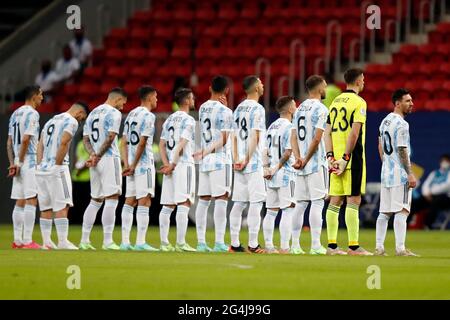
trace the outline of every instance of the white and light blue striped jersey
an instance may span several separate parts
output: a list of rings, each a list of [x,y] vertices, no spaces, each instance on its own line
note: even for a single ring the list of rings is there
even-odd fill
[[[29,145],[24,160],[24,168],[34,168],[36,165],[36,157],[37,145],[39,137],[39,114],[32,106],[24,105],[12,113],[9,122],[8,135],[12,138],[15,161],[18,161],[20,149],[21,147],[24,135],[30,135],[30,140]]]
[[[128,148],[128,161],[130,165],[134,161],[138,145],[142,137],[147,137],[146,146],[135,169],[135,175],[141,175],[146,173],[148,169],[154,166],[154,160],[152,147],[155,130],[155,115],[152,113],[145,107],[140,106],[132,110],[128,115],[125,121],[123,136],[126,136]]]
[[[381,176],[381,184],[385,187],[393,187],[407,184],[408,178],[406,171],[401,163],[398,150],[399,147],[406,147],[408,152],[408,156],[409,158],[411,149],[410,145],[409,125],[400,115],[393,113],[389,113],[383,120],[379,128],[379,134],[381,138],[381,144],[383,151],[383,158]]]
[[[237,143],[238,159],[234,159],[234,162],[243,161],[247,155],[249,147],[250,137],[253,131],[260,131],[260,137],[259,142],[248,164],[242,173],[252,173],[262,168],[262,154],[265,143],[266,120],[265,119],[265,110],[263,106],[257,102],[253,100],[246,99],[238,105],[234,112],[233,116],[234,124],[233,122],[234,133],[237,138]]]
[[[201,105],[199,112],[199,117],[201,132],[201,148],[204,149],[208,148],[218,140],[222,140],[222,132],[231,132],[233,128],[233,114],[230,109],[218,101],[210,100]],[[200,161],[200,170],[203,172],[218,170],[222,169],[226,164],[231,165],[232,163],[231,146],[231,139],[228,139],[226,145],[209,154]]]
[[[269,157],[269,166],[274,167],[279,164],[281,158],[286,150],[291,150],[291,135],[294,127],[290,121],[284,118],[280,118],[273,122],[267,131],[266,138],[266,145]],[[287,187],[295,174],[295,169],[292,167],[294,163],[295,159],[292,154],[291,157],[286,161],[281,169],[276,172],[272,179],[267,180],[267,187],[274,188]]]
[[[85,123],[83,131],[83,136],[88,136],[91,144],[95,152],[98,153],[100,148],[106,140],[110,132],[115,132],[118,136],[121,122],[121,112],[108,104],[104,104],[95,108],[88,116]],[[118,146],[118,139],[116,135],[116,138],[104,155],[108,157],[120,157]]]
[[[43,171],[47,171],[55,165],[56,157],[62,138],[64,132],[69,133],[73,138],[78,128],[78,124],[77,120],[68,113],[62,113],[57,115],[52,118],[45,124],[41,133],[41,139],[43,139],[43,157],[41,162],[39,166],[39,170]],[[67,153],[63,161],[64,166],[69,164],[69,154]]]
[[[293,124],[297,132],[297,141],[299,146],[301,159],[305,159],[312,141],[316,134],[316,129],[325,131],[328,114],[328,108],[316,99],[308,99],[301,103],[294,115]],[[307,175],[318,172],[323,167],[327,167],[325,143],[323,138],[315,153],[303,169],[297,171],[297,175]]]
[[[195,138],[195,119],[187,113],[182,111],[177,111],[169,116],[166,120],[163,125],[161,136],[166,142],[166,152],[170,163],[174,157],[174,152],[178,144],[182,138],[186,139],[187,143],[184,148],[178,162],[181,163],[185,163],[194,164],[194,158],[193,158]]]

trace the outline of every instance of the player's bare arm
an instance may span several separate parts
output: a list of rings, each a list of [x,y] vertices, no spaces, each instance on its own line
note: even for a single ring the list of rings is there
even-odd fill
[[[244,170],[247,165],[255,152],[259,142],[260,136],[260,131],[258,130],[253,130],[253,133],[250,135],[249,146],[247,154],[244,160],[236,164],[236,170],[240,171]]]
[[[221,138],[216,140],[212,143],[210,147],[203,149],[202,149],[198,151],[193,154],[195,160],[197,160],[197,161],[202,159],[208,155],[221,148],[227,143],[229,137],[229,133],[227,132],[222,132],[221,137]]]
[[[72,135],[67,132],[64,132],[61,138],[61,142],[58,149],[56,154],[55,165],[62,165],[65,157],[69,150],[71,141],[72,139]]]
[[[44,144],[43,137],[42,135],[38,143],[37,148],[37,164],[39,165],[41,162],[43,158]]]
[[[293,166],[294,169],[300,169],[302,165],[303,160],[301,159],[300,150],[297,138],[298,134],[298,130],[296,129],[292,129],[292,133],[290,139],[291,139],[290,142],[292,147],[292,151],[294,155],[295,159],[295,162]]]
[[[122,139],[122,142],[120,150],[121,152],[121,158],[124,164],[123,172],[121,173],[125,176],[127,176],[129,175],[129,171],[128,152],[128,143],[126,135],[124,135]]]
[[[332,133],[331,126],[331,125],[327,123],[326,126],[324,134],[324,139],[326,150],[327,153],[326,153],[329,169],[329,170],[333,170],[333,164],[335,160],[334,156],[332,140],[331,131]]]
[[[410,188],[415,188],[417,184],[416,178],[415,177],[412,171],[411,165],[408,153],[407,147],[400,147],[398,148],[399,158],[401,163],[405,170],[408,175],[408,184]]]
[[[159,144],[160,153],[161,157],[161,160],[163,164],[158,172],[161,173],[163,173],[164,175],[168,175],[171,174],[167,172],[169,172],[168,169],[170,165],[167,155],[166,150],[166,140],[165,140],[161,138]]]
[[[109,133],[105,141],[101,146],[99,149],[98,155],[98,158],[101,158],[111,146],[115,139],[117,135],[117,133],[113,132],[109,132]]]
[[[378,150],[381,161],[383,162],[383,151],[381,137],[379,137],[378,142]]]
[[[321,141],[323,136],[324,131],[320,129],[316,129],[315,135],[314,136],[309,147],[307,154],[303,162],[302,163],[302,168],[304,168],[309,161],[316,152]]]
[[[269,154],[269,150],[266,148],[265,148],[262,153],[262,158],[264,174],[264,178],[269,180],[273,177],[270,175],[270,171]]]
[[[86,136],[83,136],[83,143],[86,150],[89,153],[90,157],[86,162],[86,166],[88,167],[92,167],[96,165],[98,161],[98,158],[93,148],[88,135],[84,135]]]
[[[270,168],[270,179],[275,175],[277,171],[281,169],[286,162],[288,161],[292,154],[292,150],[288,149],[287,148],[280,159],[279,163],[274,166],[275,167]]]
[[[16,176],[19,175],[20,175],[20,170],[21,166],[23,163],[31,140],[31,136],[29,135],[24,135],[22,142],[21,147],[19,151],[19,158],[16,171]]]
[[[350,133],[347,139],[345,151],[345,155],[349,156],[353,151],[356,145],[361,130],[362,124],[363,123],[358,122],[354,122],[351,129]],[[336,175],[340,175],[344,172],[347,165],[350,159],[342,159],[344,158],[340,159],[335,162],[336,166]]]
[[[8,136],[7,145],[7,153],[9,162],[8,173],[8,177],[12,177],[16,175],[17,167],[14,163],[14,153],[12,140],[11,136]]]
[[[132,175],[134,174],[135,169],[137,166],[141,158],[146,146],[148,138],[147,136],[142,136],[141,135],[139,144],[137,145],[135,157],[133,162],[129,167],[129,174]]]

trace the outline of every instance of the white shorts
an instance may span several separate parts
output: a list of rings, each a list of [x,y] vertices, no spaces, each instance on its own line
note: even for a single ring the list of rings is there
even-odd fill
[[[126,177],[126,198],[133,197],[140,199],[146,197],[150,194],[153,198],[155,195],[155,168],[150,166],[144,174],[130,176]]]
[[[283,209],[290,207],[293,204],[295,204],[295,200],[294,196],[295,190],[295,183],[292,179],[286,187],[272,188],[268,186],[267,193],[266,207],[270,209],[278,208]]]
[[[325,167],[321,167],[323,168],[319,168],[318,172],[307,175],[297,175],[296,179],[295,188],[295,201],[311,201],[316,200],[323,199],[327,196],[328,184],[328,173]]]
[[[162,186],[162,190],[160,202],[163,205],[176,205],[184,202],[188,200],[193,204],[195,201],[195,164],[178,163],[170,176],[164,175],[163,180]]]
[[[36,176],[38,192],[38,199],[40,211],[44,211],[51,210],[55,212],[62,210],[68,205],[71,207],[73,206],[72,193],[72,187],[70,171],[68,166],[64,165],[50,172],[36,172]]]
[[[116,157],[107,157],[103,156],[99,162],[96,167],[90,168],[90,175],[91,197],[95,199],[99,199],[118,194],[119,196],[122,191],[122,173],[120,158]]]
[[[232,175],[231,164],[226,164],[223,169],[205,172],[199,172],[199,181],[198,196],[208,196],[217,197],[225,195],[226,193],[231,194]]]
[[[412,197],[412,189],[405,185],[393,187],[390,188],[381,186],[380,199],[380,213],[396,213],[401,211],[404,209],[409,212],[410,212]]]
[[[11,195],[11,199],[17,200],[28,199],[36,197],[37,193],[37,187],[36,182],[35,169],[20,169],[20,175],[13,178],[12,190]]]
[[[242,202],[265,202],[267,194],[266,182],[263,176],[263,168],[261,167],[259,171],[254,172],[250,173],[244,173],[237,171],[234,172],[234,176],[233,195],[232,200]]]

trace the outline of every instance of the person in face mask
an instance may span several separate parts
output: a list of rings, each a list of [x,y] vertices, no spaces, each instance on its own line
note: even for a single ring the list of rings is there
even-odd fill
[[[439,213],[446,210],[450,209],[450,154],[445,154],[440,157],[440,168],[430,173],[422,186],[422,191],[423,197],[429,202],[429,212],[425,219],[426,226],[431,229]]]
[[[83,26],[79,29],[75,29],[74,34],[74,38],[69,44],[73,54],[73,56],[79,60],[82,66],[82,68],[86,67],[89,63],[91,59],[93,49],[91,41],[85,37],[85,30]]]
[[[48,98],[56,88],[59,78],[57,74],[52,70],[51,66],[51,62],[48,60],[43,60],[41,66],[41,70],[35,79],[35,84],[39,86],[45,95],[46,98]]]

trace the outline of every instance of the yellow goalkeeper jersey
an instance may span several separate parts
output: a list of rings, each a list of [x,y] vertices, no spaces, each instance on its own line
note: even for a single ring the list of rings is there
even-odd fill
[[[365,101],[353,91],[347,90],[335,98],[331,104],[328,119],[328,124],[330,124],[332,130],[331,132],[333,149],[336,159],[340,159],[345,152],[347,140],[352,128],[352,124],[356,122],[362,123],[362,125],[359,137],[348,164],[347,169],[351,169],[353,162],[359,159],[365,162],[365,136],[367,105]]]

